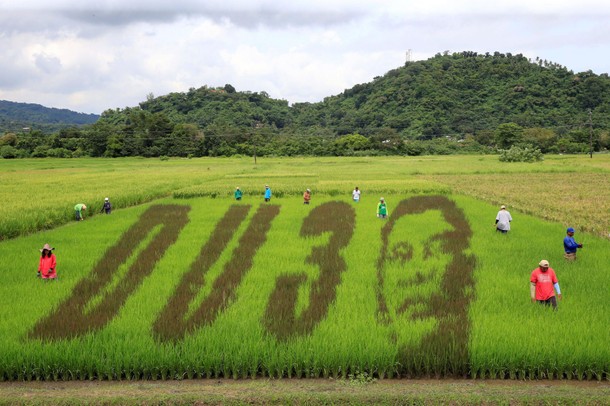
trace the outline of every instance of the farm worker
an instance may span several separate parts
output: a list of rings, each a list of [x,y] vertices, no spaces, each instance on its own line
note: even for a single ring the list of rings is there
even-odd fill
[[[575,232],[574,228],[570,227],[566,229],[567,235],[564,239],[563,244],[564,242],[564,248],[565,254],[564,256],[566,259],[571,261],[576,259],[576,253],[578,248],[582,248],[584,246],[580,243],[576,242],[573,236]]]
[[[111,214],[112,206],[110,202],[108,197],[107,196],[104,200],[104,201],[101,211],[100,209],[100,213],[103,212],[104,212],[107,214]]]
[[[352,198],[354,202],[358,203],[360,199],[360,196],[361,192],[358,187],[355,187],[355,188],[352,193]]]
[[[496,230],[503,233],[507,233],[510,229],[510,223],[512,220],[510,213],[506,209],[506,205],[501,205],[500,211],[497,214],[495,222]]]
[[[557,303],[555,295],[555,290],[560,300],[562,298],[560,289],[556,275],[554,270],[549,267],[549,262],[546,260],[541,260],[538,267],[532,271],[530,281],[530,292],[532,303],[536,302],[547,306],[552,305],[555,310],[557,309]]]
[[[87,208],[85,204],[78,204],[74,206],[75,213],[75,217],[77,221],[79,221],[83,220],[82,211],[86,210]]]
[[[377,206],[377,217],[383,219],[387,218],[388,214],[387,206],[385,201],[383,197],[381,197],[379,202]]]
[[[269,202],[271,198],[272,194],[271,190],[268,185],[265,185],[265,191],[264,196],[265,202]]]
[[[239,187],[236,187],[234,194],[235,199],[238,201],[242,199],[242,192]]]
[[[310,204],[311,197],[311,193],[310,189],[306,189],[306,190],[303,195],[304,203],[305,204]]]
[[[47,243],[40,249],[41,255],[38,271],[38,277],[42,277],[42,279],[56,279],[56,257],[52,252],[54,249]]]

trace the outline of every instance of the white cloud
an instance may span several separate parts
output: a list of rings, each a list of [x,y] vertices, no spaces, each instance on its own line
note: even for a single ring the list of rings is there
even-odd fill
[[[299,0],[284,2],[273,0],[177,0],[170,2],[155,0],[85,2],[73,0],[44,1],[40,0],[0,1],[0,99],[38,103],[49,106],[99,113],[106,109],[136,105],[152,92],[156,95],[186,91],[191,87],[234,85],[238,90],[263,91],[291,102],[317,101],[357,84],[366,82],[404,64],[406,49],[412,49],[412,60],[423,59],[444,51],[511,52],[558,62],[577,72],[590,69],[597,73],[610,72],[610,29],[606,22],[610,16],[610,4],[599,0],[585,0],[581,2],[519,0],[508,2],[431,0],[423,2],[411,0],[371,0],[359,1]]]

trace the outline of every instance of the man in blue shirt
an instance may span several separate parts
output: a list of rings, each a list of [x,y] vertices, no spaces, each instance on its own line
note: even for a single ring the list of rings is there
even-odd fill
[[[568,260],[576,260],[576,253],[578,248],[582,248],[584,246],[580,243],[577,243],[573,237],[575,230],[570,226],[567,230],[567,235],[564,239],[564,249],[565,253],[564,257]]]

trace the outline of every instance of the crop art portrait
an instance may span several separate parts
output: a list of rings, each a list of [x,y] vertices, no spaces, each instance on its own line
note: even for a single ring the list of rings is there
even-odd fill
[[[395,340],[400,352],[399,359],[408,371],[411,364],[417,370],[416,364],[423,358],[431,370],[438,374],[465,374],[468,360],[467,348],[469,323],[467,315],[468,305],[471,299],[468,288],[473,286],[472,274],[475,263],[474,257],[465,254],[472,232],[463,212],[450,200],[442,196],[417,196],[400,202],[389,221],[381,230],[382,246],[377,268],[378,284],[378,321],[390,325],[391,339]]]

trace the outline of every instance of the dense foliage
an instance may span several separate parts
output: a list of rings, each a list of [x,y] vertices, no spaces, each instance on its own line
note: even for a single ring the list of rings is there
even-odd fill
[[[273,99],[265,92],[238,92],[230,83],[221,88],[203,87],[156,97],[151,94],[136,107],[106,110],[95,124],[83,128],[65,129],[48,137],[41,131],[26,133],[6,133],[0,140],[0,156],[7,158],[26,156],[147,156],[319,155],[410,155],[496,152],[497,148],[508,149],[513,145],[538,148],[543,153],[580,153],[605,150],[610,146],[610,79],[607,73],[597,75],[590,71],[575,73],[560,65],[540,59],[530,60],[521,55],[463,52],[439,54],[425,61],[409,62],[368,83],[360,84],[317,103],[296,103],[290,107],[287,101]]]
[[[499,160],[502,162],[532,162],[539,161],[543,160],[543,156],[539,149],[524,148],[514,145],[507,150],[500,150],[500,155]]]

